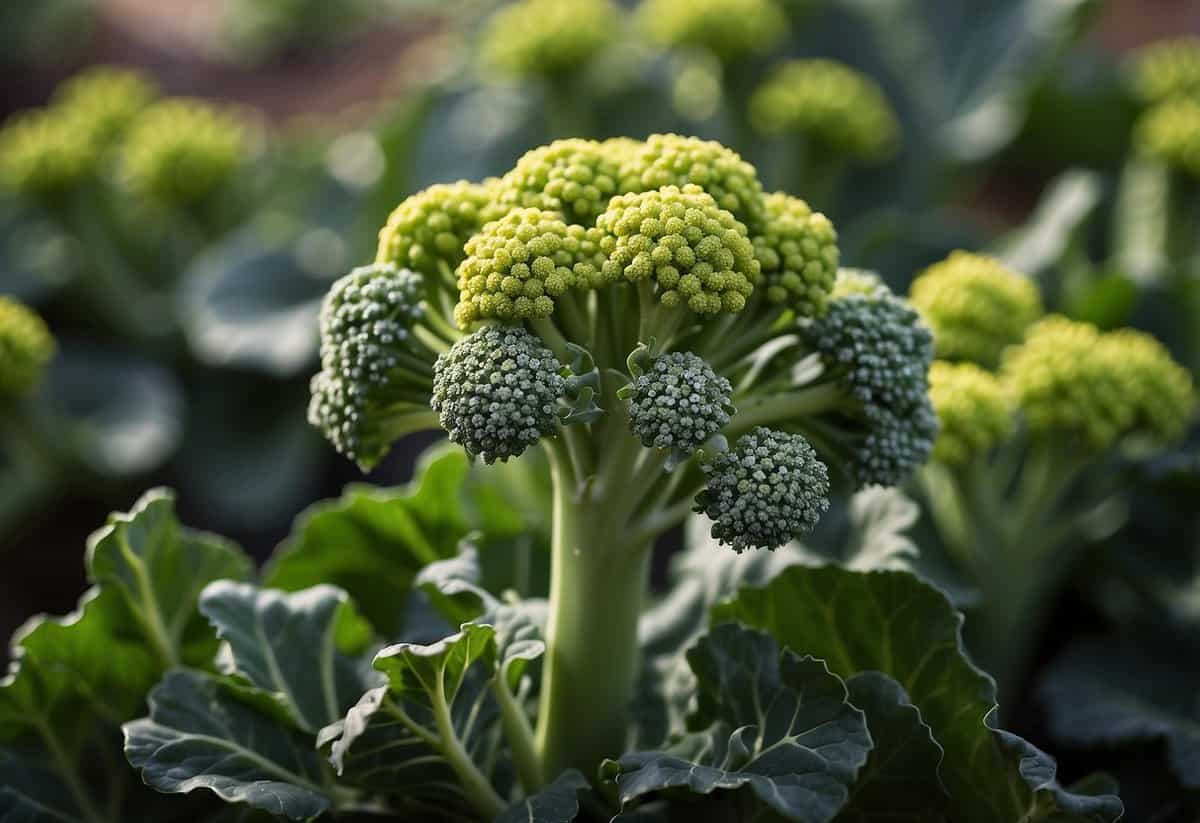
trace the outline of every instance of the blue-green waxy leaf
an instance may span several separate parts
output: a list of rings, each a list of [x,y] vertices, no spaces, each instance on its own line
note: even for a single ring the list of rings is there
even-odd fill
[[[589,789],[589,783],[579,771],[571,769],[564,772],[541,791],[525,798],[512,806],[496,819],[496,823],[569,823],[575,819],[579,813],[579,793]]]
[[[1051,733],[1059,740],[1079,746],[1115,746],[1149,740],[1163,740],[1171,770],[1185,787],[1200,790],[1200,713],[1195,686],[1200,670],[1194,643],[1168,634],[1166,640],[1150,640],[1139,635],[1134,639],[1094,639],[1076,643],[1048,669],[1038,691],[1048,711]]]
[[[217,581],[207,586],[201,596],[199,608],[228,646],[227,669],[273,699],[297,728],[312,733],[342,718],[363,693],[378,682],[364,657],[374,635],[343,591],[331,586],[318,586],[291,594],[231,581]]]
[[[497,606],[497,600],[481,586],[482,573],[479,561],[479,551],[471,542],[463,541],[456,556],[430,564],[417,573],[414,584],[425,593],[439,613],[453,624],[457,625],[474,620]]]
[[[75,823],[84,819],[67,786],[62,782],[53,765],[28,752],[11,752],[0,749],[0,823]]]
[[[886,675],[875,671],[866,671],[847,679],[850,703],[865,713],[873,747],[867,762],[851,789],[849,802],[838,818],[839,823],[867,823],[871,821],[885,821],[921,823],[944,819],[949,797],[938,776],[944,752],[900,685]]]
[[[150,694],[150,716],[124,724],[126,757],[148,785],[165,793],[184,793],[207,788],[227,802],[245,803],[264,811],[293,820],[306,820],[324,812],[331,805],[322,783],[322,770],[317,754],[307,742],[283,724],[234,698],[215,678],[189,670],[171,671]]]
[[[1022,766],[1022,754],[1015,752],[1009,736],[1002,735],[989,725],[995,703],[995,683],[969,661],[961,642],[961,617],[942,593],[910,573],[898,571],[853,572],[833,567],[810,568],[797,566],[785,570],[763,588],[743,588],[735,599],[713,609],[714,622],[735,621],[771,632],[776,639],[797,653],[814,655],[826,661],[833,672],[847,679],[866,671],[880,671],[899,683],[945,752],[939,775],[950,795],[950,818],[990,823],[1053,821],[1115,821],[1123,814],[1117,797],[1081,798],[1087,813],[1073,809],[1073,797],[1043,773],[1035,778]]]
[[[753,796],[758,805],[790,820],[816,823],[832,820],[847,801],[850,789],[872,746],[863,714],[848,702],[845,684],[820,661],[784,650],[769,635],[732,624],[717,626],[686,654],[697,679],[698,708],[687,722],[696,731],[665,751],[631,753],[605,765],[605,776],[615,780],[622,805],[629,805],[649,795],[681,789],[699,797],[740,790]]]
[[[88,542],[87,567],[92,581],[119,592],[164,666],[184,664],[202,667],[209,665],[217,642],[197,607],[200,593],[209,582],[221,579],[245,580],[251,575],[251,561],[236,545],[220,537],[182,527],[174,514],[174,495],[166,489],[156,489],[146,493],[127,514],[112,514],[107,525],[91,535]]]

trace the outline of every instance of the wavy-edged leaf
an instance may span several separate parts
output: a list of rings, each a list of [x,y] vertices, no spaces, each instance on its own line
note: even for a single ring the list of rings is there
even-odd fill
[[[1078,642],[1047,669],[1038,692],[1047,709],[1051,733],[1059,740],[1081,746],[1114,746],[1158,739],[1164,740],[1169,766],[1183,785],[1200,790],[1200,708],[1197,704],[1197,684],[1200,680],[1200,665],[1195,644],[1168,634],[1169,640],[1153,640],[1139,634],[1135,639],[1091,639]]]
[[[793,821],[816,823],[832,820],[845,803],[852,785],[872,746],[863,714],[848,702],[845,684],[820,661],[781,648],[770,635],[731,624],[717,626],[686,654],[697,679],[698,708],[687,722],[696,731],[665,751],[632,753],[604,766],[605,776],[615,780],[623,807],[650,795],[678,789],[701,796],[740,790],[750,793],[760,806]]]
[[[995,701],[995,683],[969,660],[961,643],[961,616],[942,593],[910,573],[898,571],[853,572],[833,567],[810,568],[797,566],[785,570],[763,588],[743,588],[736,598],[713,609],[714,622],[735,621],[768,631],[790,649],[824,659],[834,673],[848,678],[865,671],[881,671],[901,685],[945,752],[940,775],[951,796],[951,818],[1000,823],[1015,821],[1116,820],[1123,814],[1117,797],[1089,798],[1092,816],[1047,817],[1042,811],[1048,798],[1061,791],[1044,781],[1032,781],[1020,770],[1018,758],[988,724]]]
[[[216,640],[197,608],[200,593],[209,582],[221,579],[246,580],[251,574],[252,563],[239,547],[222,537],[182,527],[175,515],[173,492],[162,488],[149,491],[127,513],[112,513],[106,526],[89,536],[86,563],[92,581],[119,591],[164,667],[181,663],[201,667],[209,664],[216,647]]]
[[[187,793],[201,788],[210,790],[227,802],[245,803],[272,814],[299,821],[318,816],[330,807],[319,759],[310,744],[281,723],[243,703],[224,690],[217,679],[188,669],[171,671],[149,695],[150,716],[124,724],[126,757],[148,785],[164,793]]]
[[[849,802],[837,819],[841,823],[871,823],[879,821],[923,823],[944,818],[949,798],[938,776],[943,756],[942,748],[933,738],[931,731],[898,682],[879,672],[867,670],[846,680],[850,703],[865,713],[873,747],[866,764],[852,787]]]
[[[571,769],[564,772],[541,791],[525,798],[512,806],[496,819],[496,823],[571,823],[579,813],[580,807],[578,794],[589,789],[589,783],[579,771]]]
[[[497,600],[481,586],[482,576],[478,549],[470,537],[460,543],[457,556],[426,565],[416,576],[413,584],[425,593],[436,610],[452,624],[459,625],[476,619],[495,608]]]
[[[378,682],[363,657],[374,637],[370,626],[356,612],[346,593],[336,587],[324,585],[289,594],[232,581],[217,581],[204,588],[198,607],[228,646],[227,671],[242,678],[275,701],[294,725],[311,734],[342,718],[363,693]]]

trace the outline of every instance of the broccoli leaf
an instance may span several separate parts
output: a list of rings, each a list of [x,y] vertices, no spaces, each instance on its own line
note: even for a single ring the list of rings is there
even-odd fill
[[[909,560],[918,554],[916,546],[906,533],[917,521],[920,511],[916,503],[895,488],[870,487],[857,493],[850,499],[848,512],[850,528],[843,555],[847,568],[862,571],[887,568],[907,568]]]
[[[169,673],[150,694],[150,716],[124,724],[126,757],[148,785],[165,793],[187,793],[205,787],[227,802],[242,802],[276,815],[299,821],[315,817],[329,808],[321,764],[310,743],[272,718],[237,700],[216,678],[191,670],[176,670]]]
[[[544,789],[536,794],[527,797],[512,806],[496,819],[496,823],[569,823],[575,819],[579,812],[579,793],[589,789],[588,781],[579,771],[572,769],[564,772]]]
[[[479,551],[469,539],[460,544],[458,554],[454,557],[432,563],[424,568],[417,574],[414,583],[430,600],[434,608],[446,619],[457,625],[474,620],[497,606],[497,600],[481,586],[482,572],[479,561]]]
[[[1132,638],[1085,640],[1073,646],[1047,670],[1038,691],[1049,712],[1050,732],[1061,741],[1084,746],[1113,746],[1154,739],[1164,740],[1170,767],[1182,784],[1192,789],[1200,789],[1200,719],[1194,686],[1200,674],[1195,642],[1169,632],[1157,639],[1143,632]]]
[[[145,494],[127,514],[112,514],[107,525],[89,537],[87,556],[88,574],[94,582],[118,591],[164,668],[181,663],[201,667],[209,665],[217,642],[196,607],[201,590],[211,581],[222,579],[246,580],[251,574],[251,561],[236,545],[220,537],[182,527],[175,516],[173,492],[157,488]]]
[[[846,823],[867,823],[871,821],[911,821],[918,823],[944,818],[949,798],[938,776],[943,756],[942,748],[933,738],[931,731],[900,685],[888,676],[876,671],[865,671],[846,680],[850,703],[864,712],[874,746],[862,771],[852,787],[849,802],[837,819]]]
[[[317,586],[291,595],[231,581],[217,581],[208,586],[201,595],[200,610],[228,645],[229,654],[224,667],[270,697],[297,728],[312,734],[341,718],[365,690],[377,682],[363,657],[374,636],[368,624],[359,616],[344,592],[332,586]]]
[[[7,823],[53,821],[75,823],[84,819],[69,789],[63,782],[54,767],[27,752],[16,753],[0,749],[0,821]]]
[[[698,682],[698,708],[688,721],[695,731],[664,751],[631,753],[603,766],[604,777],[615,780],[620,801],[625,807],[653,794],[683,789],[698,797],[741,790],[734,802],[749,802],[795,821],[829,821],[840,811],[872,745],[862,713],[847,701],[846,685],[820,661],[781,649],[773,638],[764,633],[729,624],[716,627],[686,654]]]
[[[808,568],[797,566],[784,571],[762,589],[743,588],[736,598],[712,610],[715,623],[735,621],[768,631],[791,650],[824,658],[833,672],[848,679],[864,671],[880,671],[895,680],[907,693],[945,752],[940,776],[951,796],[951,818],[978,821],[1115,821],[1122,816],[1122,805],[1115,796],[1089,797],[1070,794],[1053,780],[1053,761],[1045,756],[1037,776],[1020,766],[1029,756],[1014,751],[1013,736],[1000,734],[990,726],[995,699],[995,683],[972,664],[961,645],[961,617],[942,593],[910,573],[898,571],[852,572],[832,567]]]

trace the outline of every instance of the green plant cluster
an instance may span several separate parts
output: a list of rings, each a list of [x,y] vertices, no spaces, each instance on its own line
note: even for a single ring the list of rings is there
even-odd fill
[[[36,386],[55,351],[55,343],[45,323],[37,313],[20,303],[0,296],[0,397],[7,399],[18,397]]]

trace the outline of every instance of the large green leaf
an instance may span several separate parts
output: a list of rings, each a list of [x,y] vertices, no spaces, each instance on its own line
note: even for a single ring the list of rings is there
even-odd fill
[[[867,763],[852,787],[848,804],[837,819],[841,823],[865,823],[880,821],[923,823],[944,818],[949,797],[938,776],[943,756],[942,749],[900,685],[886,675],[876,671],[866,671],[853,676],[846,683],[851,704],[865,713],[873,745]]]
[[[1165,742],[1168,762],[1179,781],[1191,789],[1200,789],[1200,707],[1197,703],[1197,685],[1200,681],[1200,661],[1196,642],[1170,633],[1158,638],[1142,633],[1129,638],[1084,640],[1073,646],[1048,669],[1040,686],[1040,695],[1048,710],[1051,733],[1064,742],[1084,746],[1113,746],[1160,739]]]
[[[252,562],[237,546],[224,538],[182,527],[175,516],[173,492],[159,488],[146,493],[127,514],[111,514],[108,524],[89,537],[86,563],[92,581],[119,592],[164,667],[181,663],[201,667],[209,665],[217,642],[197,607],[200,593],[209,582],[221,579],[245,580],[251,575]]]
[[[770,635],[731,624],[717,626],[687,653],[688,661],[696,675],[698,707],[688,723],[695,731],[665,751],[632,753],[604,766],[605,777],[615,780],[621,804],[626,807],[650,795],[680,790],[701,797],[734,791],[789,820],[817,823],[832,820],[844,804],[872,745],[862,713],[847,702],[846,685],[820,661],[781,648]]]
[[[165,793],[187,793],[204,787],[228,802],[240,802],[292,820],[306,820],[324,812],[330,805],[320,761],[311,744],[271,717],[236,699],[214,677],[188,670],[174,670],[150,693],[150,716],[124,724],[126,757],[148,785]]]
[[[566,771],[538,793],[528,796],[512,806],[496,819],[496,823],[571,823],[579,813],[579,793],[589,789],[589,783],[579,771],[572,769]]]
[[[396,637],[401,629],[407,598],[417,574],[428,564],[453,557],[458,543],[469,529],[462,507],[461,490],[469,469],[468,457],[459,449],[443,445],[426,453],[411,484],[394,490],[352,485],[339,500],[323,502],[310,507],[298,517],[291,536],[281,545],[264,572],[265,584],[291,592],[323,583],[333,584],[347,591],[380,634]]]
[[[1113,821],[1123,812],[1117,797],[1081,798],[1078,810],[1066,811],[1075,799],[1051,779],[1032,780],[1019,768],[1020,758],[989,724],[995,704],[995,682],[973,665],[963,650],[960,633],[962,618],[942,593],[910,573],[899,571],[852,572],[833,567],[796,567],[788,568],[763,588],[743,588],[736,598],[713,609],[714,622],[736,621],[768,631],[790,649],[824,659],[835,674],[848,678],[866,671],[880,671],[902,686],[945,752],[940,775],[951,796],[951,818],[996,823],[1051,820]],[[1047,816],[1051,804],[1062,809],[1065,816]]]
[[[201,596],[199,608],[229,647],[228,669],[271,697],[298,728],[311,734],[340,719],[361,695],[377,682],[363,657],[374,636],[368,624],[357,614],[346,593],[332,586],[319,586],[289,594],[231,581],[217,581],[207,586]]]

